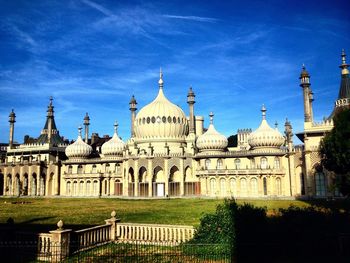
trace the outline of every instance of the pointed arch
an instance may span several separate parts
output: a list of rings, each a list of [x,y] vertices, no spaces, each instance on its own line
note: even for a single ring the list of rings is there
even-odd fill
[[[27,173],[26,172],[23,176],[23,190],[22,194],[24,195],[28,195],[29,194],[28,191],[29,181],[29,177]]]
[[[139,181],[140,182],[146,182],[147,180],[147,169],[143,166],[141,167],[140,167],[138,175]]]
[[[21,187],[20,176],[18,173],[15,175],[14,188],[14,194],[15,196],[19,196],[21,193]]]
[[[165,186],[166,178],[165,180],[164,170],[159,166],[158,166],[154,168],[153,173],[153,180],[152,178],[153,185],[152,190],[153,188],[153,196],[161,197],[165,195]]]
[[[174,165],[170,170],[169,181],[169,195],[172,196],[179,196],[180,194],[180,182],[182,181],[182,177],[180,172],[177,166]]]
[[[5,191],[7,194],[8,195],[12,195],[12,175],[9,173],[7,176],[6,182],[6,186]]]
[[[36,196],[37,194],[37,186],[38,180],[37,182],[38,177],[37,179],[37,174],[35,173],[33,173],[31,179],[31,195]]]

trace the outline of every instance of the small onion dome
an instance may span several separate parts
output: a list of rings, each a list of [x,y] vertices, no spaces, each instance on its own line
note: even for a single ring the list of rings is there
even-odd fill
[[[261,110],[262,112],[262,121],[258,129],[251,133],[248,139],[248,142],[250,146],[254,149],[261,148],[278,148],[282,146],[285,140],[281,133],[278,131],[277,127],[274,129],[270,127],[266,120],[266,109],[264,105],[263,105]]]
[[[65,152],[66,156],[71,159],[72,158],[87,158],[92,152],[92,147],[83,141],[81,135],[81,131],[82,129],[80,125],[78,129],[79,130],[79,134],[77,140],[72,144],[66,147]]]
[[[304,64],[302,66],[302,70],[300,76],[301,77],[310,77],[310,76],[307,70],[306,69],[306,68]]]
[[[228,143],[228,141],[226,137],[218,132],[216,130],[213,124],[213,118],[214,114],[211,112],[209,116],[210,116],[210,124],[207,131],[203,134],[199,136],[196,143],[197,147],[200,151],[222,151],[227,147]]]
[[[114,128],[114,133],[113,137],[102,145],[102,154],[106,155],[104,156],[118,155],[122,155],[125,147],[125,143],[119,138],[117,131],[118,124],[115,121]]]

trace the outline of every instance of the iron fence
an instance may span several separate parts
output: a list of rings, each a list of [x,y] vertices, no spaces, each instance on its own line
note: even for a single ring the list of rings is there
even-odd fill
[[[180,263],[204,262],[221,263],[232,262],[230,247],[226,245],[218,244],[190,244],[184,243],[179,245],[171,242],[161,242],[157,243],[144,241],[119,242],[113,242],[87,249],[81,248],[75,243],[65,244],[64,243],[56,244],[50,243],[50,252],[43,252],[39,253],[39,244],[31,242],[9,242],[0,244],[0,261],[4,262],[80,262],[84,263],[90,262],[113,263],[120,262],[127,263],[131,262],[150,263]],[[64,256],[64,250],[68,245],[71,252],[66,256]]]

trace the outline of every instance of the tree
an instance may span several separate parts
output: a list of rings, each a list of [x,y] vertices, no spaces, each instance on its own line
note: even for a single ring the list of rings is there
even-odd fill
[[[233,135],[232,135],[228,137],[228,147],[237,147],[238,143],[238,141],[237,134]]]
[[[340,192],[344,195],[350,195],[350,109],[345,109],[338,112],[334,117],[334,127],[331,132],[327,134],[321,142],[320,148],[321,158],[321,163],[327,170],[335,172],[338,176],[338,180],[337,182]]]

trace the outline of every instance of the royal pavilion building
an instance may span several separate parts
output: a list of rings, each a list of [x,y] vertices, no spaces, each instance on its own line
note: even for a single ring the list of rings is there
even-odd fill
[[[333,112],[330,117],[317,124],[313,119],[312,106],[313,99],[309,75],[304,66],[300,75],[300,84],[304,100],[304,130],[297,134],[304,145],[294,146],[292,124],[286,119],[283,133],[270,125],[266,107],[261,107],[261,121],[256,130],[246,129],[239,129],[237,135],[237,146],[228,147],[228,140],[214,124],[214,113],[209,113],[209,126],[204,128],[204,117],[195,115],[195,95],[191,87],[187,93],[188,113],[170,101],[166,96],[162,72],[158,84],[158,93],[153,101],[143,107],[137,113],[137,102],[133,95],[129,103],[131,127],[131,137],[125,142],[118,136],[118,124],[114,123],[114,135],[101,138],[96,134],[89,135],[90,118],[87,113],[84,119],[84,135],[80,126],[77,139],[72,143],[63,140],[55,124],[53,100],[48,105],[46,122],[40,136],[16,146],[13,141],[16,117],[15,112],[11,111],[9,118],[10,128],[9,145],[0,162],[0,195],[9,196],[77,196],[147,198],[180,197],[284,198],[323,197],[333,196],[338,194],[334,185],[335,175],[322,168],[318,151],[319,144],[324,135],[332,129],[334,112],[340,107],[350,107],[350,87],[348,67],[343,50],[341,69],[341,82],[338,99]]]

